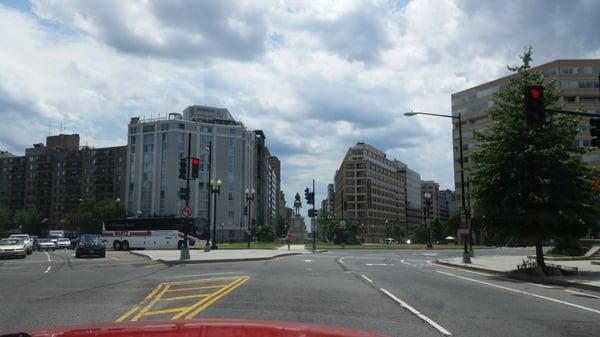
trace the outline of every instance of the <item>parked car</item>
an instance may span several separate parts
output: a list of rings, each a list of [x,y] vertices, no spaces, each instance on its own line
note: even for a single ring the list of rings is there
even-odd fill
[[[38,240],[38,249],[39,251],[46,250],[46,251],[50,250],[54,251],[57,247],[56,243],[52,242],[51,239],[47,238],[41,238],[39,239]]]
[[[67,249],[71,247],[71,243],[70,239],[66,238],[61,238],[57,240],[57,247],[60,248],[67,248]]]
[[[9,236],[9,239],[19,239],[23,241],[26,249],[27,255],[32,254],[33,250],[33,244],[31,239],[29,235],[27,234],[13,234]]]
[[[76,248],[75,249],[75,257],[79,258],[83,256],[98,256],[104,258],[106,253],[106,248],[104,243],[100,235],[92,234],[83,234],[80,238]]]
[[[15,238],[6,238],[0,240],[0,257],[14,257],[25,258],[27,254],[28,249],[26,244],[24,240]]]

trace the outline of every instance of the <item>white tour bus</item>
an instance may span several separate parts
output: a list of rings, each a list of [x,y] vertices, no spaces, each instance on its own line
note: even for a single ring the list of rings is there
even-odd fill
[[[182,249],[184,242],[184,230],[188,230],[188,247],[204,247],[207,238],[209,234],[208,223],[206,219],[200,218],[177,218],[173,217],[165,218],[160,218],[135,218],[113,219],[104,221],[103,226],[102,239],[105,243],[107,247],[111,247],[116,250],[141,249]]]

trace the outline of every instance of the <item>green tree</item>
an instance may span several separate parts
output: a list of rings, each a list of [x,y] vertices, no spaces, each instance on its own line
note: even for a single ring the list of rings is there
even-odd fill
[[[423,224],[419,224],[419,225],[415,227],[413,231],[412,236],[413,243],[423,243],[427,242],[427,229],[425,225]]]
[[[451,236],[456,237],[457,233],[457,231],[460,221],[461,216],[458,212],[454,214],[442,225],[443,229],[444,237]]]
[[[336,227],[338,225],[337,221],[332,214],[325,209],[322,209],[319,213],[319,236],[320,240],[325,241],[331,241]]]
[[[439,220],[438,218],[435,218],[431,224],[431,229],[432,241],[442,241],[444,237],[446,237],[445,233],[444,232],[444,228],[442,224]]]
[[[4,204],[0,204],[0,233],[4,232],[8,228],[12,218],[12,210]]]
[[[393,237],[396,238],[396,239],[399,244],[402,236],[406,235],[403,228],[399,224],[395,224],[392,229]]]
[[[256,235],[259,242],[273,242],[275,239],[275,233],[273,227],[270,225],[258,225],[256,231]]]
[[[394,234],[393,227],[391,224],[387,223],[386,224],[384,228],[384,235],[386,239],[388,238],[392,238]]]
[[[123,203],[117,202],[113,199],[109,198],[98,201],[93,198],[87,198],[82,200],[81,201],[76,210],[65,215],[65,221],[73,227],[78,228],[79,233],[100,233],[102,229],[102,221],[111,218],[122,218],[126,216],[126,212]]]
[[[542,241],[552,238],[578,238],[584,235],[587,229],[597,224],[599,194],[591,188],[591,173],[581,160],[582,149],[576,147],[574,140],[579,131],[579,118],[563,114],[547,115],[548,121],[538,127],[528,128],[524,111],[523,91],[526,86],[542,84],[543,74],[529,70],[532,57],[531,48],[521,56],[522,65],[507,68],[516,74],[503,90],[497,93],[494,98],[495,106],[489,113],[495,121],[487,133],[476,135],[480,143],[480,150],[475,153],[474,180],[479,216],[485,218],[486,229],[504,239],[517,239],[536,245],[537,264],[542,270],[546,271],[542,249]],[[555,107],[560,97],[555,81],[545,83],[544,98],[546,107]]]
[[[288,231],[287,224],[285,220],[282,216],[278,216],[277,218],[276,229],[276,236],[279,238],[284,237],[286,236]]]
[[[16,211],[14,215],[14,220],[16,225],[20,227],[22,232],[35,235],[40,233],[40,223],[42,219],[41,214],[39,210],[35,208],[29,209],[21,209]]]

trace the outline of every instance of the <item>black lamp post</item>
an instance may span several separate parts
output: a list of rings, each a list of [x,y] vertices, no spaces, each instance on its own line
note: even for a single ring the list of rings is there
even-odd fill
[[[449,115],[436,114],[421,112],[414,112],[412,111],[404,113],[405,116],[426,115],[456,119],[458,120],[459,128],[459,151],[460,157],[459,161],[460,165],[461,181],[461,200],[462,212],[468,222],[469,211],[466,206],[465,191],[464,166],[463,159],[463,146],[462,125],[461,114],[458,112],[457,116]],[[469,234],[466,234],[464,242],[463,259],[463,263],[471,263],[470,253],[469,252],[468,243],[470,240]]]
[[[427,219],[429,218],[430,210],[430,206],[432,202],[431,199],[431,193],[427,192],[425,192],[423,196],[425,202],[424,213],[425,227],[426,225],[428,236],[427,242],[427,246],[428,250],[433,248],[432,244],[431,235],[431,224],[427,224]]]
[[[216,243],[216,218],[217,212],[216,214],[217,204],[217,195],[221,194],[220,193],[221,185],[222,181],[219,179],[215,181],[214,180],[210,180],[210,191],[213,196],[214,196],[213,209],[213,236],[211,249],[217,249],[218,247]]]
[[[253,189],[247,189],[246,188],[245,193],[247,204],[248,221],[247,230],[247,248],[250,248],[251,237],[250,232],[250,228],[252,219],[251,215],[252,205],[251,203],[254,201],[256,191]]]

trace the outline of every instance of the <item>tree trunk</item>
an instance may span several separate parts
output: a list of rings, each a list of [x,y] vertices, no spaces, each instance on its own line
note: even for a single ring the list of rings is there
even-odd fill
[[[536,261],[539,268],[543,271],[545,275],[547,275],[547,271],[544,259],[542,247],[542,242],[540,241],[538,242],[537,242],[535,246],[536,248]]]

